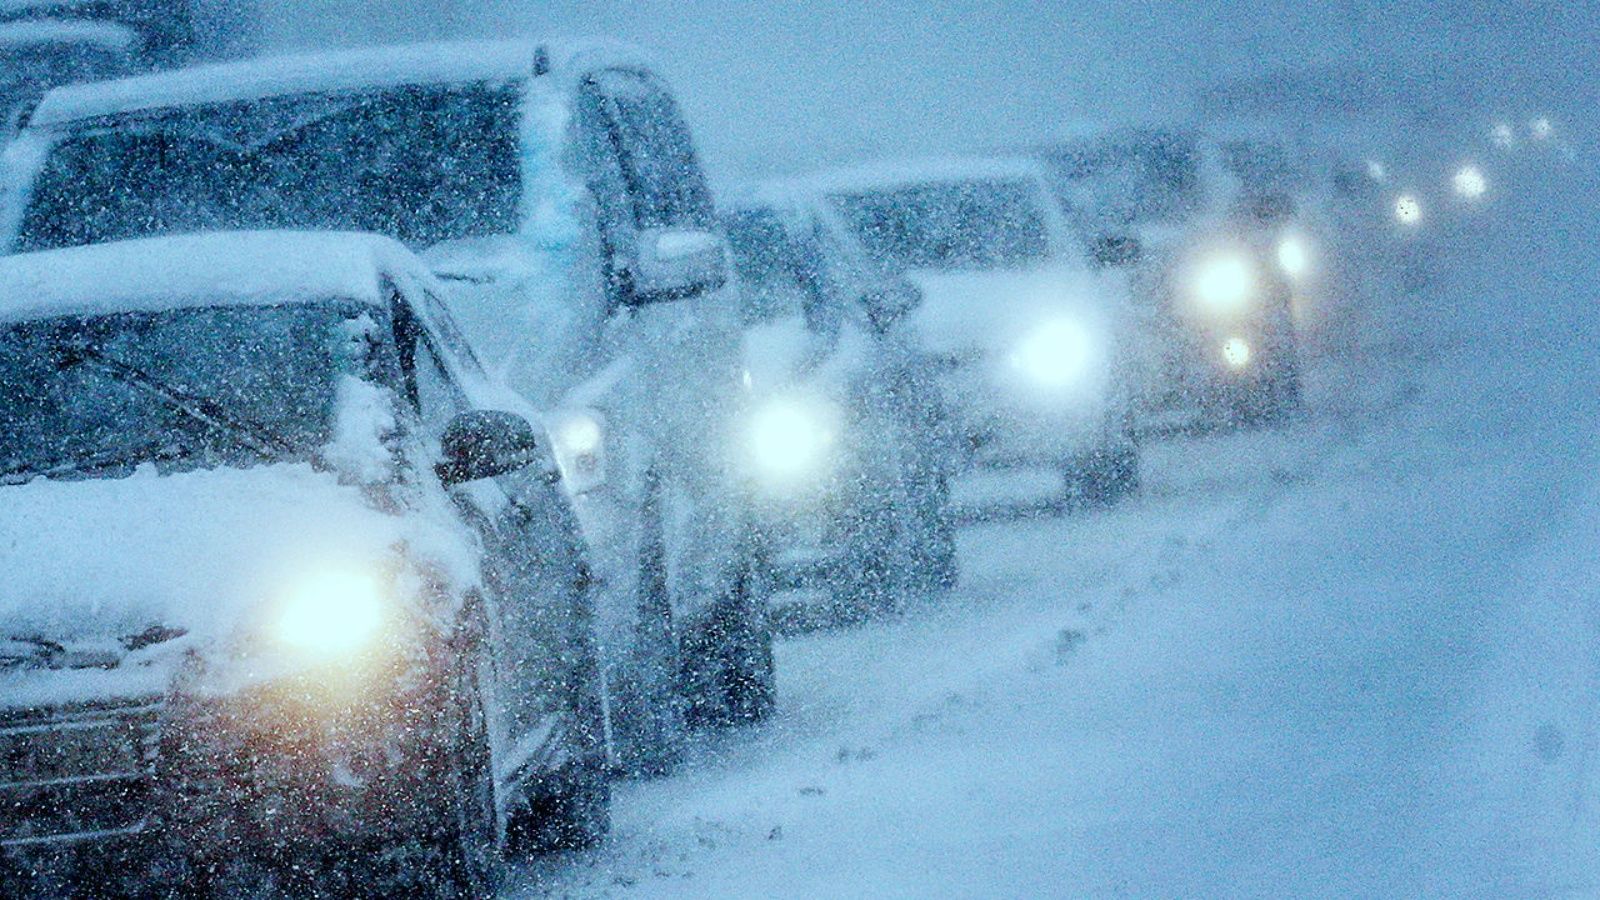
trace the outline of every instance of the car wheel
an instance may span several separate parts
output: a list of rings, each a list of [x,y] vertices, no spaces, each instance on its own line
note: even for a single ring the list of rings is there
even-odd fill
[[[612,695],[613,749],[622,772],[633,777],[656,777],[670,773],[682,758],[685,742],[685,709],[680,683],[682,658],[675,628],[668,577],[659,478],[651,475],[642,513],[635,636],[628,661],[614,680]]]
[[[534,788],[528,803],[515,814],[508,826],[508,839],[514,853],[531,854],[590,848],[602,842],[611,831],[610,807],[611,789],[604,766],[579,764],[543,780]]]
[[[693,725],[714,727],[762,721],[771,715],[776,705],[776,684],[773,633],[767,613],[768,589],[764,579],[757,573],[763,569],[752,553],[747,553],[741,574],[733,586],[730,597],[715,607],[707,621],[685,639],[683,683],[688,706],[689,722]]]
[[[476,654],[467,654],[461,660],[448,697],[448,711],[454,719],[456,733],[445,754],[444,777],[447,783],[439,818],[431,838],[434,875],[428,881],[441,896],[477,898],[494,897],[502,878],[503,860],[491,753]]]
[[[1098,449],[1065,473],[1066,502],[1069,507],[1098,506],[1110,505],[1137,492],[1140,485],[1139,452],[1137,445],[1130,441]]]
[[[956,555],[955,527],[948,513],[949,487],[947,478],[941,475],[917,487],[918,495],[914,499],[915,504],[910,564],[906,570],[906,588],[920,594],[934,594],[946,592],[954,587],[959,576]]]

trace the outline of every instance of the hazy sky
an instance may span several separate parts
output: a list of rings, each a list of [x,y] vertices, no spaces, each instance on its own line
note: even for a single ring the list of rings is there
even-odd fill
[[[1512,114],[1535,99],[1600,100],[1590,80],[1600,35],[1600,0],[1498,2],[1461,0],[1184,0],[1180,2],[1028,2],[1024,0],[817,0],[805,3],[733,2],[729,0],[263,0],[270,8],[266,39],[280,48],[450,36],[525,34],[604,34],[638,42],[653,52],[682,97],[714,177],[792,170],[877,153],[931,151],[1027,142],[1077,125],[1186,116],[1197,84],[1284,67],[1357,67],[1424,93],[1444,87],[1505,105]]]

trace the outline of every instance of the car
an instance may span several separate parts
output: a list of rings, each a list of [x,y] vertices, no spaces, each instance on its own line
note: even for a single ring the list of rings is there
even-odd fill
[[[752,590],[753,539],[727,458],[701,450],[737,418],[741,402],[738,303],[710,193],[673,94],[634,50],[615,44],[515,41],[400,46],[224,64],[52,92],[10,151],[9,243],[30,250],[210,227],[351,229],[392,235],[421,256],[448,287],[443,298],[490,373],[549,416],[559,458],[589,543],[600,598],[597,625],[611,703],[617,766],[642,775],[668,771],[681,755],[688,725],[760,719],[775,703],[775,675],[764,598]]]
[[[957,578],[953,525],[948,511],[952,443],[928,355],[920,350],[903,322],[921,301],[919,290],[902,276],[879,265],[833,231],[814,198],[780,184],[748,187],[723,218],[744,300],[746,369],[754,399],[745,429],[743,467],[772,579],[782,588],[824,590],[830,595],[823,620],[848,621],[898,608],[907,597],[947,590]]]
[[[1132,414],[1146,376],[1145,348],[1131,313],[1128,279],[1117,271],[1094,269],[1074,240],[1034,161],[1021,158],[956,158],[883,163],[824,173],[807,181],[866,255],[903,270],[922,292],[925,301],[906,318],[913,333],[937,359],[942,400],[951,415],[965,466],[996,470],[1049,470],[1062,475],[1061,500],[1106,503],[1135,492],[1139,481],[1139,452]]]
[[[417,258],[387,238],[339,233],[221,232],[116,242],[0,258],[0,590],[0,861],[14,890],[64,891],[77,870],[92,895],[119,892],[118,879],[157,873],[129,890],[165,883],[211,893],[388,893],[409,885],[483,896],[510,855],[542,847],[597,842],[609,828],[606,736],[583,542],[548,448],[522,400],[489,382],[439,298],[443,289]]]
[[[1256,424],[1279,421],[1293,414],[1301,405],[1300,331],[1297,319],[1309,316],[1308,298],[1324,284],[1312,278],[1314,268],[1326,273],[1326,261],[1313,259],[1324,242],[1314,240],[1299,195],[1306,183],[1290,152],[1275,142],[1242,138],[1222,140],[1179,129],[1112,130],[1039,150],[1053,191],[1077,224],[1094,258],[1105,267],[1129,269],[1148,330],[1158,336],[1159,386],[1148,398],[1142,427],[1157,429],[1222,424]]]

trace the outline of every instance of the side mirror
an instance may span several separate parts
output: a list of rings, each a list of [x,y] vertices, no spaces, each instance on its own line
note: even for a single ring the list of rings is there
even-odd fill
[[[907,315],[920,306],[924,298],[921,289],[908,280],[901,278],[888,285],[870,289],[863,294],[861,301],[869,323],[875,333],[884,334]]]
[[[450,486],[506,474],[536,462],[537,435],[530,423],[516,414],[499,411],[477,410],[459,414],[447,426],[440,442],[444,459],[434,468],[442,484]]]
[[[728,281],[727,246],[722,236],[709,230],[684,228],[646,229],[639,236],[639,252],[633,273],[633,292],[636,304],[644,304],[684,299],[721,288]]]
[[[1134,266],[1142,260],[1144,253],[1141,241],[1135,236],[1123,234],[1100,234],[1092,240],[1089,248],[1092,261],[1099,268],[1122,268]]]

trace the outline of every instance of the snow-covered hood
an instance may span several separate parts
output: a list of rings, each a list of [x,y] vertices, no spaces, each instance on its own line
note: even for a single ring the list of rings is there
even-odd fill
[[[1051,266],[1022,270],[951,272],[914,269],[906,274],[923,291],[923,302],[906,321],[924,351],[965,360],[997,353],[1007,353],[1032,330],[1052,320],[1069,317],[1094,333],[1102,333],[1112,340],[1127,307],[1127,286],[1125,276],[1062,266]]]
[[[808,330],[799,315],[749,327],[744,336],[743,360],[752,388],[759,394],[800,391],[840,399],[855,379],[868,376],[876,358],[874,339],[852,323],[844,323],[835,339],[829,340]]]
[[[186,630],[197,643],[228,639],[303,580],[334,567],[360,567],[361,572],[394,563],[401,547],[413,563],[432,567],[451,580],[476,578],[469,535],[436,516],[385,514],[369,503],[360,488],[338,483],[333,475],[299,464],[211,470],[163,476],[148,467],[127,478],[74,481],[37,480],[0,491],[0,638],[39,638],[67,645],[115,641],[156,628]]]

